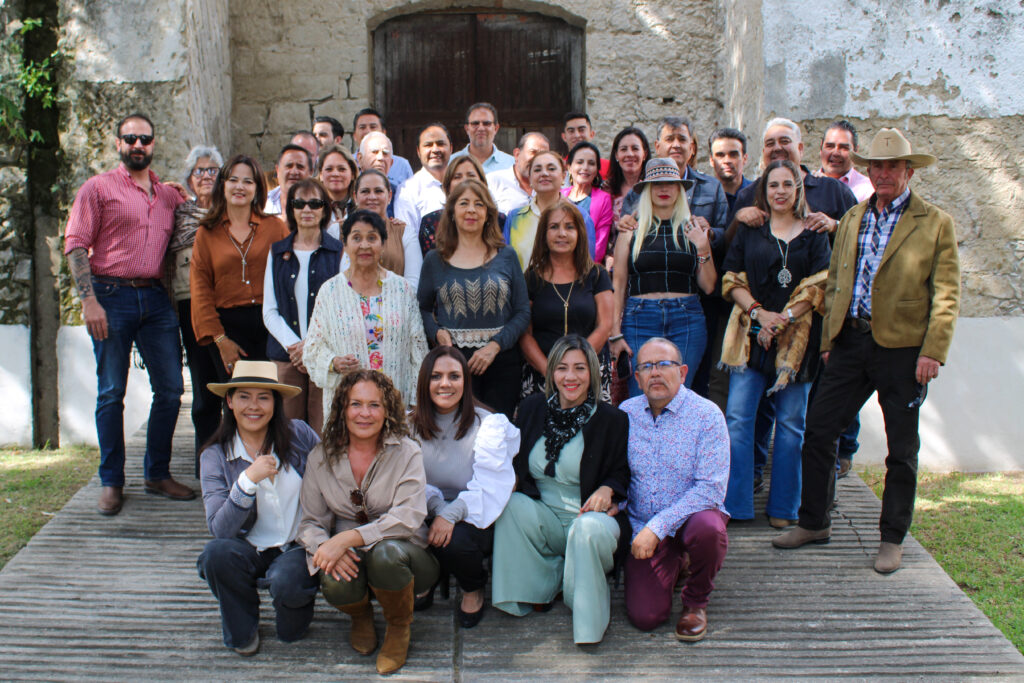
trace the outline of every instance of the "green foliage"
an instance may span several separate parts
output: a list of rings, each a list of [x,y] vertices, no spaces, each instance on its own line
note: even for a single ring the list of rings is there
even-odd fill
[[[56,72],[60,56],[59,51],[54,51],[40,62],[24,59],[23,44],[25,33],[42,28],[43,20],[30,18],[19,22],[11,22],[0,39],[0,54],[5,54],[10,68],[0,69],[0,138],[21,142],[43,142],[42,134],[28,125],[23,116],[22,105],[26,97],[38,100],[43,108],[48,109],[54,106],[57,100]]]

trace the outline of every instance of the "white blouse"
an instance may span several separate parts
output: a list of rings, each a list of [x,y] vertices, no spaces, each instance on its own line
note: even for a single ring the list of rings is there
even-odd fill
[[[238,482],[240,488],[249,495],[255,494],[257,515],[254,525],[246,536],[246,540],[260,552],[270,548],[283,546],[295,540],[302,516],[299,497],[302,481],[301,477],[294,467],[280,469],[271,482],[270,476],[254,484],[244,471],[239,475]],[[252,459],[237,432],[232,445],[230,460],[237,456],[251,463]],[[275,458],[280,468],[280,458],[272,451]]]

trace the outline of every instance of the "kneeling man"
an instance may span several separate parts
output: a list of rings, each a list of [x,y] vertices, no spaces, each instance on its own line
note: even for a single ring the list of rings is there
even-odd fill
[[[636,378],[644,394],[620,404],[630,419],[628,454],[631,477],[628,495],[628,515],[634,536],[625,567],[626,608],[629,619],[639,630],[650,630],[669,619],[673,589],[689,558],[689,576],[681,593],[683,611],[674,631],[678,640],[697,641],[705,637],[707,626],[706,609],[717,572],[721,567],[728,547],[724,501],[729,473],[730,451],[727,425],[720,408],[682,385],[687,371],[677,346],[665,338],[652,338],[637,352]]]

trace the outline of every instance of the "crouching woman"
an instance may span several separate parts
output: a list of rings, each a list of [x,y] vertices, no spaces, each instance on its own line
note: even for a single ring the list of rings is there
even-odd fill
[[[338,384],[323,432],[323,443],[311,453],[301,496],[304,515],[297,537],[307,550],[309,572],[317,575],[326,601],[352,617],[350,644],[360,654],[371,654],[377,646],[369,588],[379,603],[388,627],[376,663],[378,674],[393,673],[406,663],[415,594],[424,594],[438,581],[439,563],[427,549],[425,477],[420,448],[409,436],[400,394],[388,377],[377,371],[361,369],[345,375]]]
[[[320,440],[305,422],[285,418],[282,399],[299,394],[300,388],[280,383],[273,362],[238,360],[228,383],[207,385],[209,390],[226,401],[220,426],[202,452],[200,464],[202,491],[208,526],[213,537],[197,560],[198,571],[219,601],[225,645],[246,657],[259,651],[259,584],[268,584],[276,614],[277,638],[288,643],[303,637],[313,617],[317,585],[306,569],[305,549],[294,541],[301,516],[299,497],[308,454]]]

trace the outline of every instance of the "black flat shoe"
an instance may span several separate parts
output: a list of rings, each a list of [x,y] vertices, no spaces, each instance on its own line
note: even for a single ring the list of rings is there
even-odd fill
[[[467,629],[472,628],[479,624],[482,619],[485,609],[484,605],[476,612],[470,613],[463,611],[460,604],[456,609],[459,623],[462,627]]]
[[[423,611],[432,607],[434,601],[434,597],[437,586],[435,584],[426,594],[420,597],[416,597],[414,601],[414,611]]]

